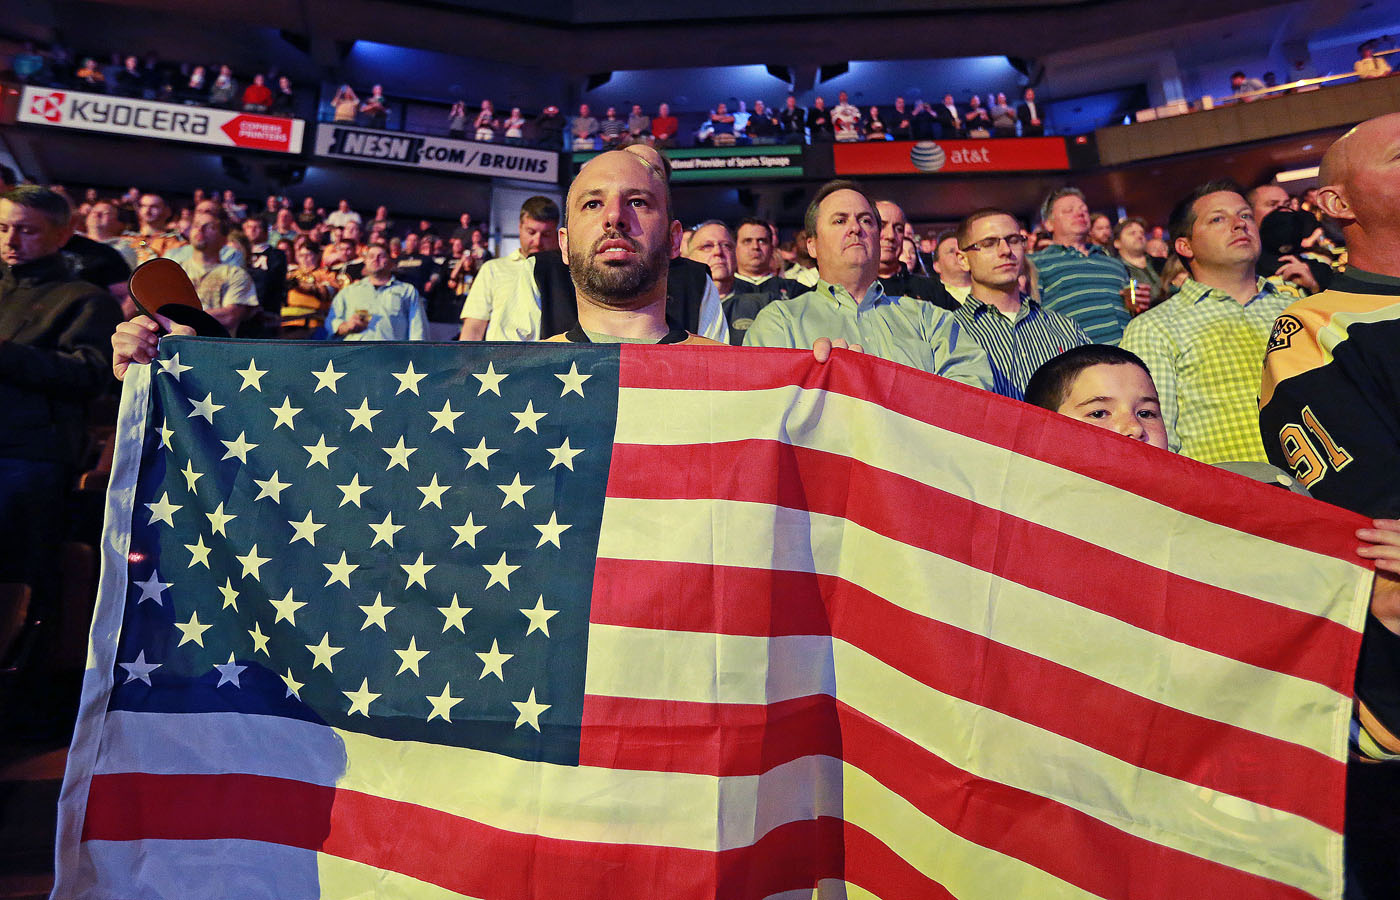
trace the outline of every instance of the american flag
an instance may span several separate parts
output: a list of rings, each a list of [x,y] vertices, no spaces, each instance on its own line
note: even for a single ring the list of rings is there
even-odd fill
[[[1371,573],[1353,556],[1355,516],[1018,403],[877,359],[839,352],[826,366],[797,351],[693,347],[346,345],[166,338],[158,362],[128,375],[104,546],[102,593],[60,812],[57,898],[678,898],[1339,897],[1346,721]]]

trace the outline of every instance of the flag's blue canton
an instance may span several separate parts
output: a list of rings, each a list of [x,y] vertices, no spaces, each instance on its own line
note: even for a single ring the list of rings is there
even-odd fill
[[[469,746],[531,759],[576,763],[582,709],[590,592],[616,416],[619,348],[556,346],[343,345],[166,339],[152,372],[153,397],[133,515],[126,612],[117,658],[113,708],[186,713],[229,711],[303,718],[382,737]]]

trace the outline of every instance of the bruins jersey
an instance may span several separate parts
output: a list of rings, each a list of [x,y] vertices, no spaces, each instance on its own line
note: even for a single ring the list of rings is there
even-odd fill
[[[1351,268],[1334,279],[1330,289],[1293,304],[1276,320],[1266,352],[1261,389],[1260,431],[1271,463],[1292,473],[1317,498],[1374,518],[1400,518],[1400,280]],[[1400,639],[1368,615],[1356,683],[1359,702],[1354,747],[1371,758],[1400,758]]]

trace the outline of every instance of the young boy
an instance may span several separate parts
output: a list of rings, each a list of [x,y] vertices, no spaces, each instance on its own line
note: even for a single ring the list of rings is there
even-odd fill
[[[1046,362],[1030,377],[1025,396],[1026,402],[1088,422],[1163,449],[1167,449],[1167,433],[1154,383],[1144,362],[1132,352],[1111,345],[1089,344],[1070,349]]]
[[[1085,345],[1068,350],[1043,364],[1029,379],[1025,402],[1088,422],[1166,450],[1167,436],[1155,386],[1144,362],[1130,351],[1107,345]],[[1376,519],[1373,528],[1357,529],[1356,536],[1366,543],[1358,548],[1358,555],[1374,561],[1377,571],[1357,675],[1356,689],[1359,702],[1352,723],[1352,751],[1360,756],[1380,760],[1400,761],[1400,589],[1400,520]],[[1240,472],[1267,481],[1252,470]]]

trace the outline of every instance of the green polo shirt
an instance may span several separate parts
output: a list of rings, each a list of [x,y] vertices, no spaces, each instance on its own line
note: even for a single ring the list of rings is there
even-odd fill
[[[813,290],[788,300],[770,303],[756,316],[745,337],[744,346],[808,349],[819,338],[840,339],[861,344],[865,352],[990,391],[993,381],[987,355],[951,313],[923,300],[886,295],[877,279],[858,302],[847,289],[819,279]]]

